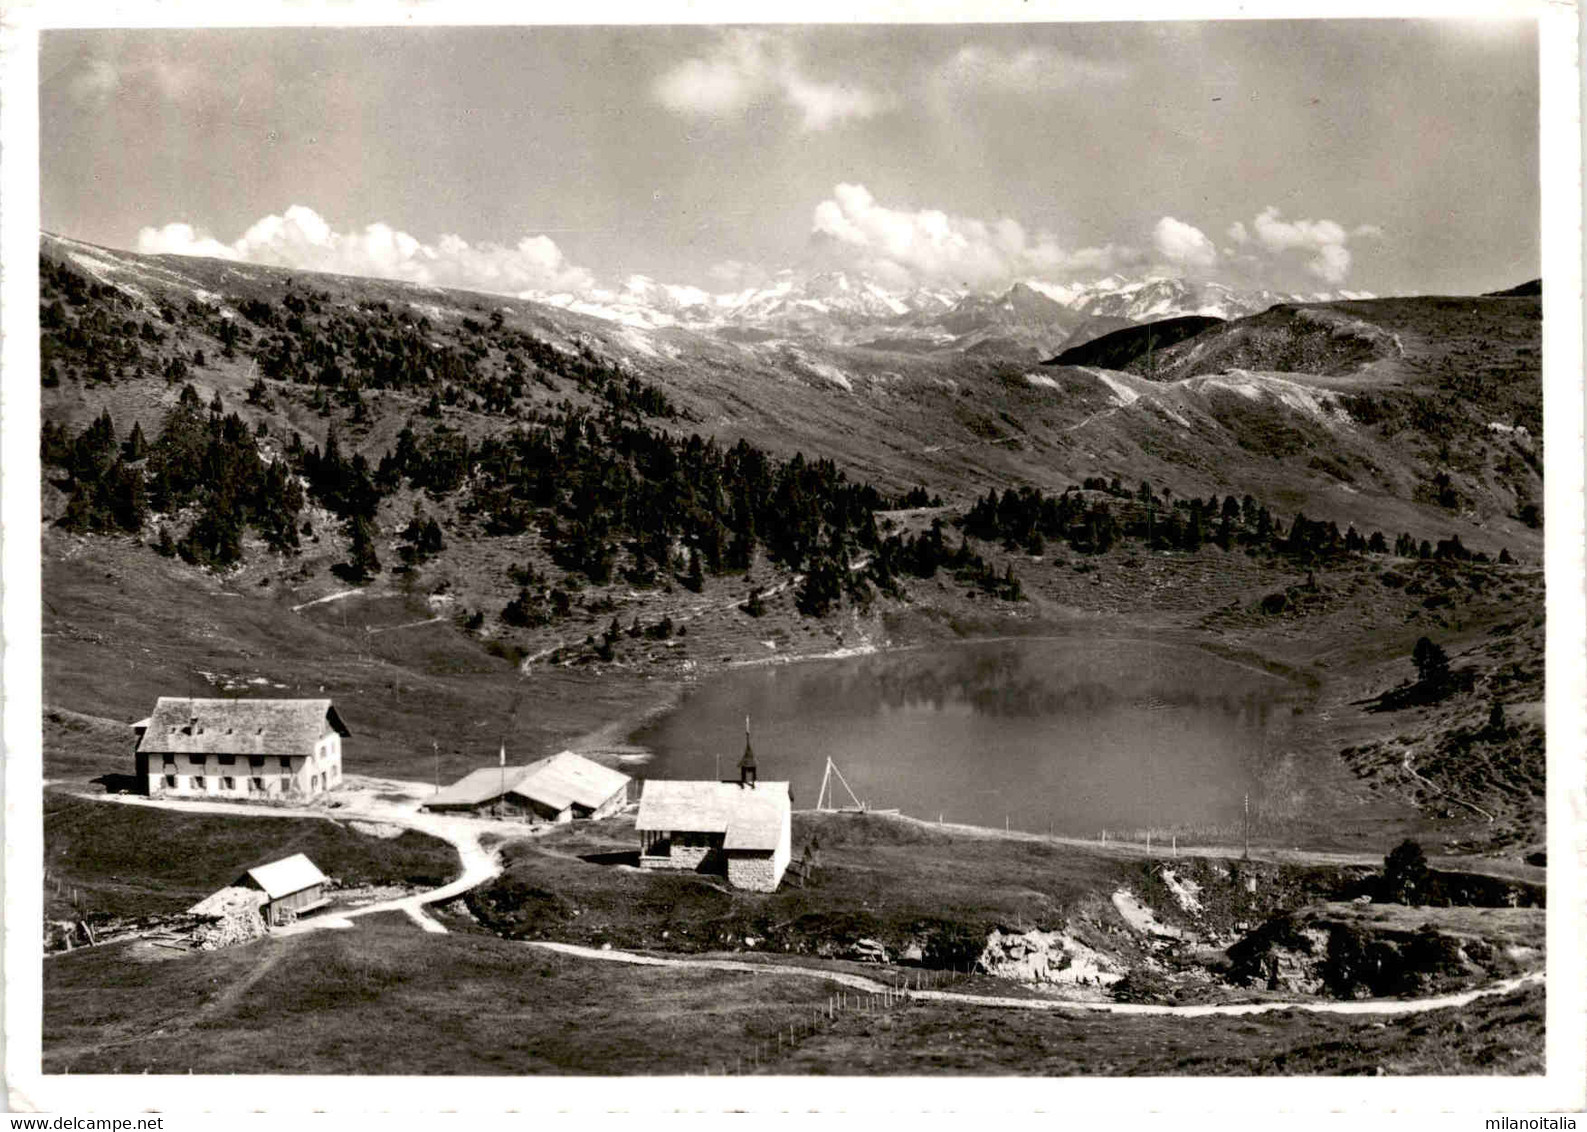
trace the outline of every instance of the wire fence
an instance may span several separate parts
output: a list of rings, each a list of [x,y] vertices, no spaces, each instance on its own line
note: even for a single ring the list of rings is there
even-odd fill
[[[733,1057],[704,1061],[702,1074],[715,1076],[756,1075],[774,1071],[780,1063],[798,1051],[803,1044],[856,1019],[888,1017],[916,1002],[920,991],[947,989],[964,983],[974,972],[974,963],[966,961],[957,969],[916,969],[884,973],[887,984],[875,992],[845,988],[829,994],[824,1005],[814,1005],[780,1023],[772,1035],[746,1039],[746,1051]]]

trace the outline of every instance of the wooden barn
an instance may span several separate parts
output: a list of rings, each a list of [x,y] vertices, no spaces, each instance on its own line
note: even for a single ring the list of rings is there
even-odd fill
[[[640,837],[640,864],[642,868],[718,873],[726,876],[732,887],[772,893],[779,886],[790,862],[792,794],[788,782],[758,782],[754,758],[747,742],[738,780],[725,782],[646,780],[635,825]]]
[[[135,733],[135,773],[141,792],[150,795],[245,798],[312,798],[338,786],[342,779],[342,740],[351,734],[330,699],[202,699],[159,697],[153,715],[132,725]]]
[[[480,768],[442,790],[425,803],[425,809],[536,823],[557,823],[604,818],[620,810],[627,801],[630,776],[566,750],[525,766]]]
[[[233,917],[249,908],[257,909],[265,924],[273,927],[292,922],[301,914],[324,906],[330,902],[324,891],[327,879],[307,856],[302,853],[250,869],[228,886],[189,910],[191,914],[216,918]]]

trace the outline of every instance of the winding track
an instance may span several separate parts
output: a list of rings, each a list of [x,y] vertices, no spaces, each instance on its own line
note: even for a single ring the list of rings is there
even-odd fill
[[[1282,1001],[1236,1004],[1213,1004],[1182,1006],[1018,998],[934,990],[900,990],[888,983],[847,972],[808,967],[754,963],[732,960],[661,957],[545,941],[525,941],[528,946],[588,959],[648,966],[677,967],[814,978],[870,993],[894,992],[911,999],[1000,1008],[1051,1011],[1073,1010],[1112,1014],[1192,1017],[1241,1016],[1291,1011],[1326,1014],[1400,1015],[1467,1005],[1478,998],[1507,993],[1529,984],[1542,984],[1546,974],[1540,970],[1464,992],[1416,999],[1382,999],[1340,1002],[1304,1002]]]
[[[402,911],[429,933],[446,933],[446,928],[425,914],[423,906],[455,898],[501,873],[499,858],[479,842],[480,835],[496,827],[492,822],[419,812],[410,806],[379,801],[371,792],[353,796],[357,802],[333,813],[311,808],[279,808],[117,795],[75,794],[85,799],[198,813],[306,818],[336,821],[359,819],[399,825],[447,841],[458,851],[463,867],[459,877],[439,888],[301,922],[272,932],[273,936],[304,934],[312,931],[351,927],[354,918],[389,911]],[[1544,983],[1545,971],[1536,971],[1460,993],[1415,999],[1382,999],[1342,1002],[1285,1001],[1181,1006],[1016,998],[932,990],[909,990],[907,996],[920,1000],[1008,1009],[1096,1012],[1113,1014],[1191,1017],[1251,1015],[1289,1011],[1325,1014],[1392,1016],[1463,1006],[1483,997],[1507,993],[1527,985]],[[689,968],[819,979],[871,994],[897,990],[886,982],[845,971],[734,960],[662,957],[548,941],[524,941],[526,946],[588,960],[657,967]]]

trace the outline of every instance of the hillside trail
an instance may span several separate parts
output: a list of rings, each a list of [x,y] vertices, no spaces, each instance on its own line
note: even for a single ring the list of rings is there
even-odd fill
[[[1453,803],[1467,807],[1484,817],[1490,825],[1496,820],[1494,815],[1476,804],[1463,800],[1420,774],[1413,766],[1413,751],[1407,748],[1402,755],[1402,769],[1417,782]]]
[[[292,612],[296,613],[313,606],[338,601],[365,592],[361,589],[353,588],[339,591],[290,607]]]
[[[527,946],[585,959],[647,966],[683,968],[813,978],[868,993],[892,992],[908,999],[995,1008],[1052,1011],[1074,1010],[1113,1014],[1186,1017],[1243,1016],[1290,1011],[1325,1014],[1392,1016],[1463,1006],[1480,998],[1509,993],[1524,986],[1544,983],[1545,971],[1536,971],[1463,992],[1416,999],[1381,999],[1338,1002],[1286,1001],[1235,1004],[1169,1005],[1022,998],[932,990],[902,990],[886,982],[842,971],[719,959],[670,958],[546,941],[524,941]]]
[[[255,957],[255,963],[248,971],[224,989],[214,998],[204,1003],[188,1021],[188,1029],[196,1028],[204,1021],[228,1011],[284,957],[286,951],[272,940],[267,938]]]

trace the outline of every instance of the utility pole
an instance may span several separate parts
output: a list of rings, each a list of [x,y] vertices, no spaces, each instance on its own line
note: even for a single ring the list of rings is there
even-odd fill
[[[1249,860],[1249,834],[1250,826],[1249,817],[1250,813],[1249,808],[1249,794],[1247,791],[1244,796],[1244,852],[1243,859]]]

